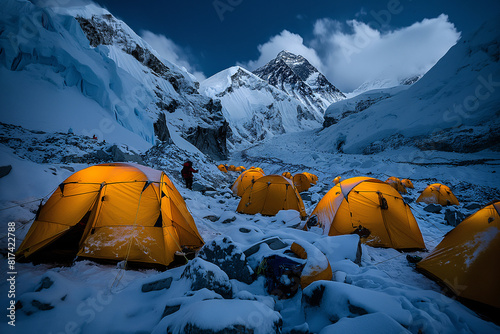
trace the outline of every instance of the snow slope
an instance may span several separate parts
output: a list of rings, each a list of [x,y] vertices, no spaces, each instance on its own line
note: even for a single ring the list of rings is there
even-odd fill
[[[500,102],[499,85],[500,75],[499,20],[492,20],[484,24],[473,34],[461,40],[430,70],[418,81],[408,89],[390,98],[373,105],[362,112],[351,115],[324,130],[317,147],[323,149],[331,148],[333,143],[343,141],[342,151],[349,153],[369,153],[389,147],[397,147],[407,145],[416,145],[424,149],[433,149],[464,152],[475,151],[498,145],[498,106]]]
[[[296,132],[300,130],[316,128],[320,126],[322,119],[317,113],[311,111],[299,102],[282,91],[274,87],[250,72],[240,67],[236,66],[220,72],[202,82],[199,91],[214,99],[220,99],[224,116],[233,132],[229,140],[233,147],[240,148],[282,133]]]
[[[219,107],[209,98],[198,93],[197,89],[199,85],[192,76],[175,65],[160,59],[156,52],[127,26],[104,9],[93,4],[80,7],[38,7],[30,2],[21,0],[9,0],[4,2],[0,18],[2,30],[0,65],[0,85],[7,89],[2,91],[2,100],[9,109],[2,112],[0,121],[30,128],[42,128],[46,130],[67,131],[69,127],[80,134],[89,135],[96,133],[102,138],[119,143],[127,142],[131,144],[139,137],[147,143],[137,144],[143,149],[152,146],[158,139],[163,141],[173,139],[169,132],[175,132],[195,146],[218,159],[226,156],[224,119]],[[32,104],[25,103],[23,96],[28,96]]]

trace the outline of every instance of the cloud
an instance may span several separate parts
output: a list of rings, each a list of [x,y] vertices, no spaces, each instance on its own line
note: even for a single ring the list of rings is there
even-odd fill
[[[258,46],[258,48],[260,55],[258,59],[254,61],[249,61],[245,63],[240,63],[240,65],[252,71],[264,65],[271,60],[276,57],[279,52],[285,50],[289,51],[295,54],[301,55],[307,59],[310,63],[321,71],[323,68],[321,61],[315,50],[304,45],[303,39],[300,35],[292,33],[286,30],[284,30],[278,35],[271,37],[269,41]]]
[[[188,50],[183,48],[162,34],[156,34],[147,30],[141,31],[141,36],[153,49],[157,51],[160,56],[170,62],[180,67],[183,67],[187,71],[195,76],[198,81],[203,81],[207,77],[194,65],[194,61]]]
[[[329,19],[323,19],[316,21],[314,28],[315,37],[311,44],[321,57],[325,70],[324,74],[344,91],[351,91],[367,81],[382,80],[397,82],[410,76],[427,72],[457,41],[461,37],[454,25],[448,21],[448,17],[443,14],[436,18],[423,20],[407,27],[382,32],[373,28],[368,24],[355,20],[347,21],[348,32],[344,32],[345,25]]]
[[[366,82],[379,81],[396,84],[401,80],[414,75],[423,74],[431,68],[456,42],[460,37],[453,23],[449,22],[447,15],[442,14],[436,18],[426,19],[406,27],[390,30],[386,25],[382,31],[375,25],[353,20],[341,22],[327,18],[317,20],[314,25],[312,40],[306,41],[299,35],[285,30],[269,39],[269,41],[258,46],[260,54],[257,60],[247,62],[242,65],[252,70],[263,65],[275,57],[280,51],[285,50],[304,56],[335,85],[344,92],[350,92]],[[365,16],[363,9],[358,16]]]

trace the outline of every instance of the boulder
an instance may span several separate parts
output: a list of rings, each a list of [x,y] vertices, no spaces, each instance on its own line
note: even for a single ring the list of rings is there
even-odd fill
[[[219,237],[204,245],[202,249],[199,252],[198,256],[203,259],[216,265],[226,273],[230,279],[234,279],[249,284],[252,282],[252,271],[246,262],[244,252],[228,237]]]
[[[424,209],[424,211],[432,213],[440,213],[442,208],[441,205],[435,204],[428,204]]]
[[[445,220],[447,224],[448,225],[453,226],[457,226],[461,221],[465,219],[465,215],[461,212],[455,209],[451,209],[447,208],[445,212]]]
[[[166,316],[153,331],[160,333],[183,334],[251,334],[269,334],[282,332],[282,319],[280,314],[265,304],[257,301],[249,300],[241,300],[235,299],[231,300],[217,299],[199,301],[182,305],[179,310]]]
[[[195,258],[187,264],[181,276],[181,277],[191,281],[191,290],[196,291],[205,288],[213,291],[225,298],[229,298],[233,295],[232,287],[227,274],[216,265],[200,258]]]
[[[158,280],[148,283],[143,284],[141,290],[143,292],[157,291],[159,290],[166,289],[170,288],[170,286],[172,282],[172,277],[166,277],[168,278]]]

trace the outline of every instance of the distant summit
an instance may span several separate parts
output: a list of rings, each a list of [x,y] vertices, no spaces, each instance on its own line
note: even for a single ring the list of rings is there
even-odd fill
[[[253,72],[256,75],[275,87],[284,91],[301,102],[307,107],[322,115],[328,106],[333,103],[342,100],[346,98],[344,94],[326,79],[307,59],[300,55],[296,55],[288,51],[281,51],[276,58]]]

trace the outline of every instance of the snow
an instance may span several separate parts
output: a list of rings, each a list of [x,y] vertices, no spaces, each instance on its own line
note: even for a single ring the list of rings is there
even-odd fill
[[[343,153],[362,153],[366,147],[378,141],[388,146],[388,138],[392,136],[402,136],[406,139],[435,136],[444,130],[451,135],[463,129],[469,138],[498,128],[498,121],[495,116],[500,99],[497,88],[500,75],[500,67],[498,61],[498,20],[487,22],[475,33],[463,38],[440,59],[437,64],[418,81],[406,90],[371,106],[360,113],[353,114],[324,130],[317,145],[320,150],[331,150],[335,143],[342,141]],[[484,126],[492,129],[485,131]],[[348,101],[341,101],[349,105]]]
[[[218,163],[261,167],[269,174],[311,172],[318,176],[318,183],[302,194],[308,214],[333,185],[333,177],[367,176],[385,180],[389,176],[411,179],[416,187],[403,197],[409,203],[430,252],[452,228],[445,224],[444,213],[425,212],[425,205],[414,201],[428,184],[439,182],[449,186],[461,202],[455,209],[467,215],[475,212],[465,207],[473,203],[483,205],[500,195],[498,179],[498,152],[491,150],[468,153],[422,151],[415,147],[389,149],[370,155],[339,153],[332,146],[333,130],[319,132],[306,126],[287,126],[284,133],[277,133],[240,151],[235,147],[228,161],[212,161],[182,138],[182,124],[200,124],[193,110],[210,100],[196,93],[189,97],[172,89],[171,84],[140,74],[145,68],[113,45],[81,50],[76,44],[80,37],[65,46],[76,53],[59,60],[89,65],[94,61],[114,70],[94,76],[90,70],[80,70],[86,78],[117,85],[121,81],[122,87],[106,88],[107,94],[114,92],[130,93],[127,78],[142,83],[146,92],[157,83],[185,104],[167,117],[174,145],[170,144],[144,158],[147,165],[166,172],[183,197],[206,244],[228,236],[239,250],[256,249],[245,259],[255,274],[263,258],[272,255],[289,256],[290,245],[295,242],[307,248],[308,260],[323,269],[328,258],[334,278],[330,281],[317,281],[291,298],[281,300],[267,293],[263,275],[258,276],[249,284],[232,279],[216,265],[198,258],[163,272],[151,269],[123,270],[123,264],[102,264],[84,260],[67,267],[46,264],[16,263],[16,300],[23,305],[16,310],[16,332],[145,333],[182,333],[189,326],[214,331],[241,326],[264,334],[281,327],[283,333],[298,330],[318,333],[355,332],[398,333],[500,333],[499,327],[442,292],[438,284],[417,272],[406,260],[406,253],[361,245],[358,235],[326,236],[319,230],[303,231],[298,213],[293,210],[281,211],[274,217],[240,214],[235,211],[239,201],[229,190],[238,173],[221,173],[216,167]],[[77,85],[66,85],[64,80],[72,78],[74,73],[68,70],[65,75],[34,63],[17,72],[10,71],[2,62],[8,55],[0,56],[0,88],[3,110],[20,112],[1,112],[0,121],[23,126],[9,131],[4,125],[0,134],[0,164],[13,166],[10,173],[0,178],[0,221],[16,223],[16,245],[22,242],[31,225],[41,198],[48,195],[71,174],[89,166],[90,162],[62,163],[60,155],[84,156],[103,147],[84,138],[85,130],[99,129],[100,122],[111,115],[98,101],[106,93],[80,89]],[[358,101],[388,94],[392,96],[364,110],[368,113],[404,103],[412,114],[433,104],[440,105],[437,100],[418,102],[417,94],[429,92],[440,79],[431,76],[432,80],[423,78],[408,90],[383,90],[360,95]],[[101,138],[142,152],[151,146],[149,113],[132,116],[130,127],[115,124],[113,131],[103,133]],[[360,143],[373,134],[365,125],[376,117],[360,113],[341,120],[347,151],[357,145],[351,138],[359,134]],[[178,172],[187,158],[195,162],[195,181],[211,189],[202,192],[187,190]],[[231,75],[241,69],[234,68],[209,79],[210,94],[229,88]],[[32,14],[31,3],[8,1],[1,18],[15,10]],[[6,228],[0,231],[1,271],[8,273]],[[54,25],[68,38],[73,19],[51,16]],[[496,68],[473,47],[476,64],[486,65],[476,69],[488,79],[484,71]],[[453,87],[458,95],[464,94],[462,76],[470,77],[469,68],[460,71]],[[192,276],[204,272],[209,286],[194,290]],[[482,251],[495,231],[478,237],[476,253]],[[143,293],[143,285],[172,280],[170,285]],[[481,33],[473,44],[462,43],[456,52],[463,56],[463,46],[490,42]],[[336,105],[334,115],[350,110],[353,100]],[[324,289],[319,308],[310,297],[316,289]],[[63,140],[70,126],[81,141]],[[105,10],[89,7],[79,13],[87,17]],[[247,118],[246,110],[239,110],[230,119],[238,127],[237,117]],[[448,90],[439,96],[447,104],[453,94]],[[9,333],[13,329],[2,320],[0,332]],[[10,284],[5,279],[0,282],[0,290],[7,292]],[[437,65],[439,75],[444,75],[445,59]],[[51,53],[39,40],[36,50]],[[5,311],[9,301],[4,294],[0,302]],[[213,286],[227,288],[225,298]],[[44,38],[56,38],[46,30]],[[411,255],[425,256],[427,252],[416,252]],[[46,158],[52,150],[58,157]],[[395,121],[394,126],[407,126]],[[451,64],[449,71],[457,71]],[[251,96],[242,90],[242,96]]]

